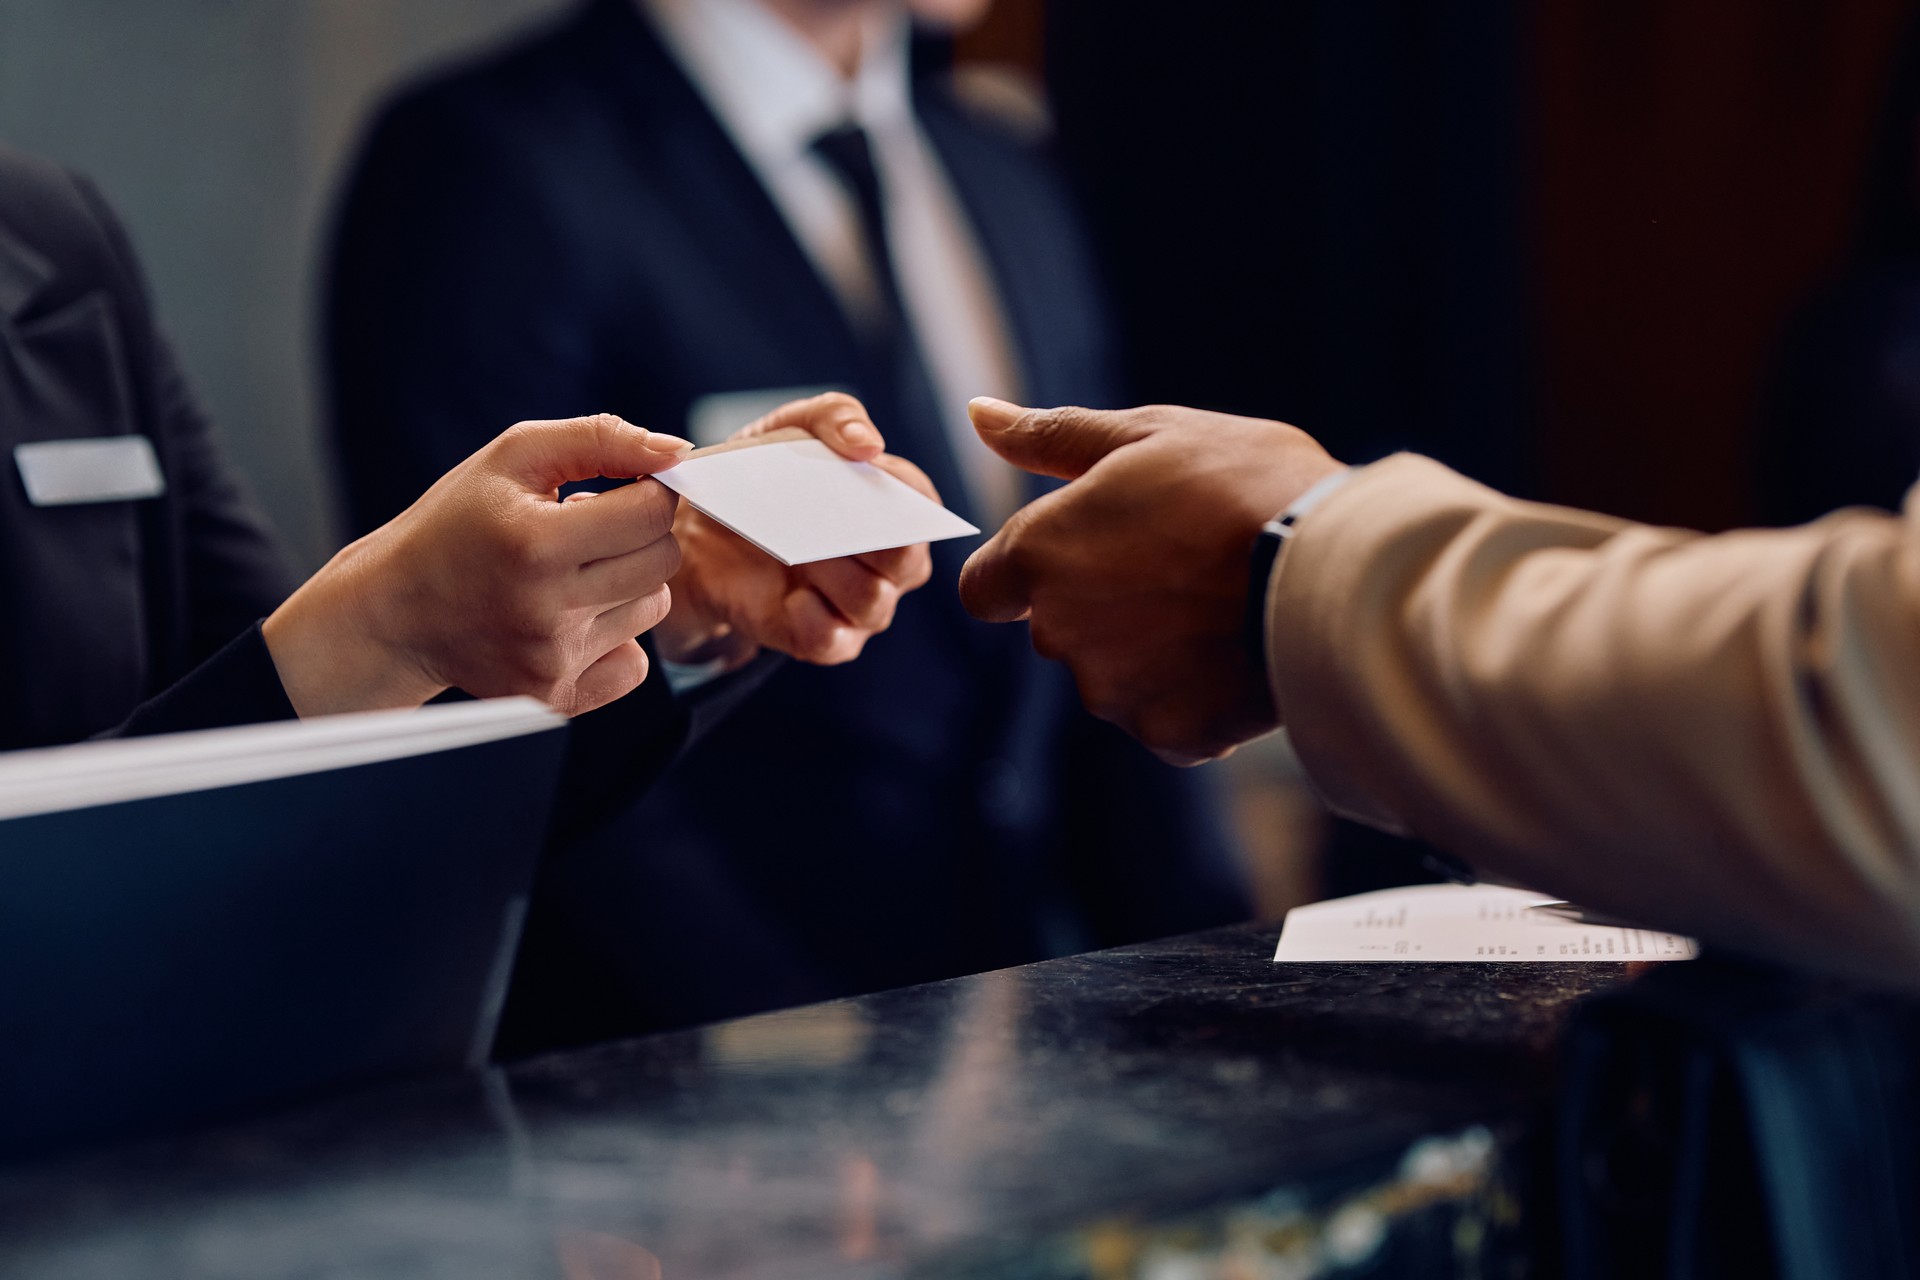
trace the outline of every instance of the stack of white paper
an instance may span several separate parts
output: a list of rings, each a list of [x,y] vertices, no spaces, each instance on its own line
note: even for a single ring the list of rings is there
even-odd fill
[[[1696,958],[1697,946],[1691,939],[1668,933],[1574,920],[1555,910],[1556,901],[1536,892],[1497,886],[1441,884],[1390,889],[1299,907],[1287,914],[1275,961],[1545,962],[1683,960]]]
[[[0,754],[0,820],[224,787],[374,763],[502,740],[559,726],[566,718],[533,698],[506,698],[399,710],[349,714]]]

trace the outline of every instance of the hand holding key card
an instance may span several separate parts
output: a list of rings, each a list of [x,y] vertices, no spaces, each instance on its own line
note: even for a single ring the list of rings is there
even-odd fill
[[[674,608],[655,634],[661,656],[676,663],[714,663],[731,670],[765,647],[814,664],[835,664],[856,658],[868,639],[889,626],[899,598],[927,582],[932,570],[926,542],[977,532],[970,524],[942,508],[927,477],[905,460],[884,455],[884,442],[857,399],[830,393],[784,406],[723,445],[696,451],[658,479],[685,497],[674,528],[685,562],[671,584]]]

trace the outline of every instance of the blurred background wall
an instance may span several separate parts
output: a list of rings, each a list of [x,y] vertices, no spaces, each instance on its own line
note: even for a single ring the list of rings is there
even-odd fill
[[[56,158],[94,177],[121,212],[150,275],[162,320],[268,512],[303,567],[315,567],[336,546],[331,483],[317,446],[312,344],[317,249],[335,180],[370,106],[400,75],[558,6],[555,0],[0,0],[0,139]]]
[[[1533,8],[1522,80],[1535,124],[1531,141],[1532,307],[1539,338],[1540,434],[1546,449],[1548,491],[1555,499],[1652,521],[1720,529],[1756,519],[1759,429],[1784,329],[1795,311],[1847,260],[1861,216],[1870,146],[1895,87],[1896,52],[1914,7],[1909,0],[1853,0],[1825,6],[1778,0],[1545,0]]]

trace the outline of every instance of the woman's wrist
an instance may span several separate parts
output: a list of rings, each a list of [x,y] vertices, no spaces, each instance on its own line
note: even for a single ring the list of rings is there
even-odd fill
[[[262,633],[290,703],[301,717],[421,705],[447,688],[422,669],[415,655],[386,636],[391,611],[367,593],[379,577],[363,563],[373,552],[364,539],[345,548],[264,621]]]

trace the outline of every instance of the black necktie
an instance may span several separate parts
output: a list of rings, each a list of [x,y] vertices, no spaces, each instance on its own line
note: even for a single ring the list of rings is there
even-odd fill
[[[866,131],[849,123],[823,133],[812,142],[812,149],[834,172],[854,201],[881,312],[876,329],[868,335],[877,379],[871,407],[891,449],[926,469],[947,505],[969,519],[971,503],[946,432],[938,400],[901,293],[891,251],[881,182]]]
[[[869,139],[863,128],[847,123],[819,135],[812,143],[812,149],[833,171],[852,197],[858,214],[863,247],[871,269],[882,313],[881,321],[895,341],[902,332],[910,335],[910,326],[893,264],[882,188]]]

